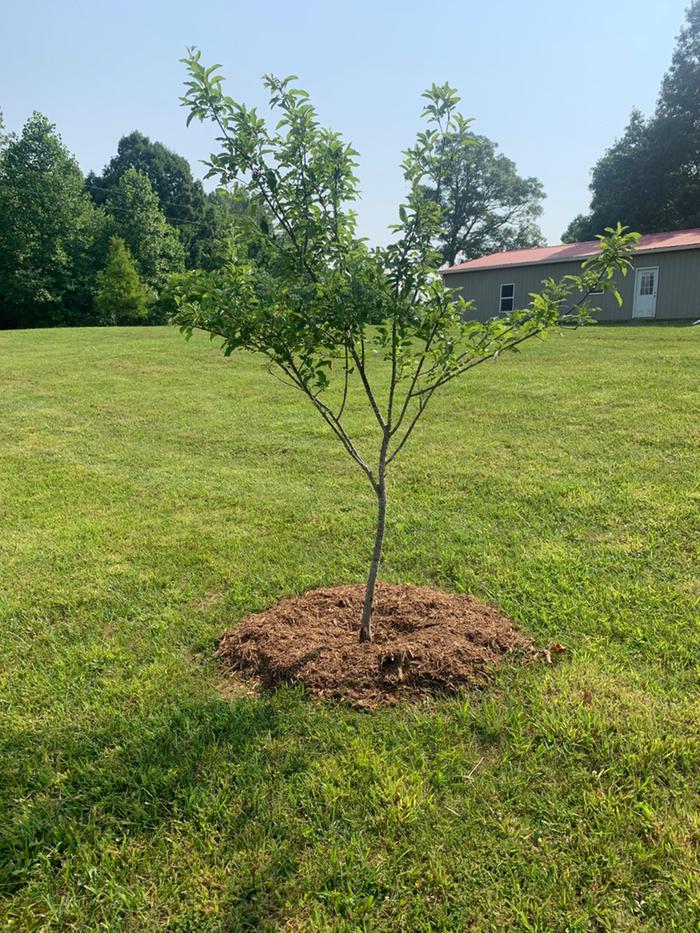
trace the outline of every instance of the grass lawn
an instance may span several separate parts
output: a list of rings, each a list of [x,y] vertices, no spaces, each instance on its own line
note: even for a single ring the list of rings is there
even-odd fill
[[[268,376],[259,358],[225,358],[202,336],[189,343],[169,328],[0,332],[0,927],[12,930],[161,930],[488,931],[697,930],[700,923],[700,378],[700,327],[589,328],[484,366],[439,397],[392,476],[384,578],[474,593],[509,614],[541,645],[560,640],[570,648],[558,664],[505,669],[488,692],[369,714],[317,703],[290,689],[257,699],[221,682],[211,655],[217,634],[250,612],[308,588],[363,580],[372,544],[373,503],[366,482],[304,399]],[[357,434],[370,436],[358,410],[351,412]]]

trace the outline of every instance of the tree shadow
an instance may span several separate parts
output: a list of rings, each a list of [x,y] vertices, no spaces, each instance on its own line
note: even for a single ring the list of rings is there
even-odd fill
[[[119,840],[152,837],[163,824],[173,821],[189,823],[196,828],[198,821],[197,802],[206,798],[211,812],[217,792],[236,799],[237,806],[222,807],[221,817],[224,841],[234,853],[238,847],[238,837],[260,814],[259,788],[278,774],[281,782],[290,774],[307,769],[310,758],[296,750],[285,757],[275,739],[290,731],[284,702],[270,698],[243,697],[225,701],[216,697],[186,700],[176,711],[152,709],[128,722],[123,719],[87,734],[64,727],[56,730],[17,731],[3,738],[0,765],[0,900],[16,895],[29,883],[36,882],[38,871],[55,873],[81,849],[99,848],[110,835]],[[258,896],[266,884],[266,874],[295,871],[299,856],[288,846],[276,866],[273,861],[258,873],[251,912],[268,911],[261,918],[269,923],[276,908]],[[231,762],[230,772],[222,767],[222,758]]]

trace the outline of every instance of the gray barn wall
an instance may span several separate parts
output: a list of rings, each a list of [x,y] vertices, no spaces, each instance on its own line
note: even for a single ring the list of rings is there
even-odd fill
[[[515,284],[515,308],[525,308],[529,302],[529,293],[540,289],[542,279],[550,277],[557,279],[567,274],[577,274],[580,270],[580,262],[574,261],[488,269],[444,275],[444,280],[448,287],[459,289],[464,298],[475,300],[477,308],[474,317],[480,321],[498,315],[500,284]],[[656,320],[700,320],[700,248],[643,254],[633,258],[634,268],[659,266],[656,311]],[[620,321],[631,320],[634,283],[634,270],[625,278],[620,278],[618,286],[623,302],[621,307],[610,294],[591,297],[591,304],[601,310],[594,316],[600,321]]]

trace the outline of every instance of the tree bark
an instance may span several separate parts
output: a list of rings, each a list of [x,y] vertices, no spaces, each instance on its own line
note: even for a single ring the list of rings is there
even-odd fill
[[[382,553],[385,529],[386,505],[386,489],[384,453],[380,467],[380,473],[376,491],[378,500],[377,524],[374,548],[366,588],[359,638],[360,642],[368,642],[372,640],[371,620],[376,582]]]

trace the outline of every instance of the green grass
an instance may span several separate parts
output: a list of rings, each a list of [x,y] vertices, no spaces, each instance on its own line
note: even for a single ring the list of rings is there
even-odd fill
[[[488,692],[371,714],[311,702],[291,689],[258,699],[222,684],[211,655],[217,634],[247,613],[307,588],[363,579],[371,547],[373,506],[362,477],[303,399],[268,376],[260,360],[242,355],[226,362],[211,343],[162,328],[0,332],[0,926],[12,930],[498,930],[696,930],[700,922],[700,644],[699,517],[700,328],[594,328],[526,348],[444,391],[393,475],[383,578],[472,592],[510,614],[540,645],[560,640],[570,648],[559,664],[506,669]],[[357,410],[351,417],[361,438],[372,430]]]

